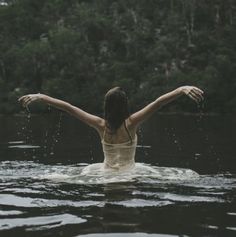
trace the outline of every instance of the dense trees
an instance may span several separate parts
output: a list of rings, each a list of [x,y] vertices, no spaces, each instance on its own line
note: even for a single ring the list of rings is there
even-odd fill
[[[206,92],[206,111],[225,112],[236,111],[236,81],[234,77],[236,65],[235,55],[236,43],[236,1],[230,0],[95,0],[0,0],[0,112],[17,112],[19,108],[16,102],[17,97],[25,93],[43,92],[64,99],[93,111],[101,112],[103,96],[107,89],[115,85],[120,85],[126,88],[131,98],[131,104],[139,107],[164,92],[183,84],[192,84],[203,88]],[[182,100],[178,104],[178,110],[184,110],[191,102]]]

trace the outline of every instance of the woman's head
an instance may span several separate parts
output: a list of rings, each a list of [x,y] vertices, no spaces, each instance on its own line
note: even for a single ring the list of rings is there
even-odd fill
[[[114,87],[107,92],[105,96],[104,103],[104,117],[106,121],[107,126],[111,131],[115,132],[129,116],[128,101],[127,95],[126,94],[124,90],[119,87]]]

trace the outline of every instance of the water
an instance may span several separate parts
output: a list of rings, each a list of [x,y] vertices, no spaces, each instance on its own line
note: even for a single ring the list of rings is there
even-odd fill
[[[0,116],[0,236],[58,236],[119,237],[123,236],[132,237],[144,237],[148,236],[165,237],[212,236],[227,237],[236,236],[236,178],[235,143],[236,125],[234,116],[208,116],[158,115],[144,125],[139,133],[139,142],[137,150],[137,166],[132,172],[85,173],[88,164],[102,162],[103,158],[99,138],[95,132],[78,121],[55,111],[48,115],[38,116]]]

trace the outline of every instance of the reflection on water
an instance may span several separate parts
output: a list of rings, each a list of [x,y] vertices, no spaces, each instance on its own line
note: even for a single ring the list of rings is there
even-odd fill
[[[221,118],[202,118],[201,124],[193,117],[157,117],[144,127],[137,151],[137,163],[135,168],[128,172],[104,172],[100,169],[93,170],[85,168],[93,162],[102,162],[102,154],[100,145],[97,135],[74,119],[64,118],[32,117],[1,117],[0,122],[5,125],[1,128],[0,147],[0,236],[77,236],[98,237],[102,236],[113,237],[127,236],[134,237],[156,236],[161,237],[179,236],[183,237],[198,236],[206,236],[233,237],[236,233],[236,184],[235,165],[232,161],[236,154],[233,148],[234,138],[228,134],[235,132],[235,124],[229,120],[225,120]],[[60,134],[57,126],[53,121],[58,121],[60,125]],[[215,127],[221,121],[222,130]]]
[[[235,203],[235,193],[236,175],[199,175],[195,172],[187,169],[160,167],[140,164],[131,172],[122,173],[110,172],[106,174],[98,173],[83,175],[85,164],[67,165],[47,165],[28,161],[2,161],[0,165],[0,175],[1,179],[0,188],[0,205],[2,209],[0,213],[1,219],[0,230],[5,231],[13,231],[17,228],[22,227],[30,233],[40,233],[49,229],[55,234],[57,230],[66,226],[75,225],[73,233],[80,233],[79,229],[90,232],[119,231],[150,232],[159,232],[160,228],[164,233],[176,232],[189,233],[199,231],[205,233],[209,233],[213,236],[223,231],[228,236],[235,234],[236,211],[233,207]],[[179,218],[183,218],[187,224],[193,226],[190,231],[185,225],[179,226],[180,222]],[[226,218],[223,228],[221,221],[222,216]],[[162,224],[156,225],[155,218]],[[168,223],[162,223],[168,217]],[[95,225],[94,230],[88,230]],[[171,224],[172,231],[168,230]],[[214,209],[218,211],[211,213]]]

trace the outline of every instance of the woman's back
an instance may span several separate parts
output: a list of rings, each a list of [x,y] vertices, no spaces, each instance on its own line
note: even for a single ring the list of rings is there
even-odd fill
[[[104,120],[104,125],[103,130],[101,133],[101,139],[108,143],[116,144],[132,141],[133,137],[134,139],[136,135],[136,129],[134,129],[129,125],[130,123],[129,119],[130,118],[126,119],[116,131],[112,131],[105,125],[106,123]]]
[[[134,130],[130,129],[126,126],[127,122],[126,121],[114,132],[110,131],[106,126],[104,129],[103,135],[101,140],[104,154],[104,168],[107,169],[126,170],[131,168],[134,167],[135,163],[135,154],[137,143],[137,136]]]

